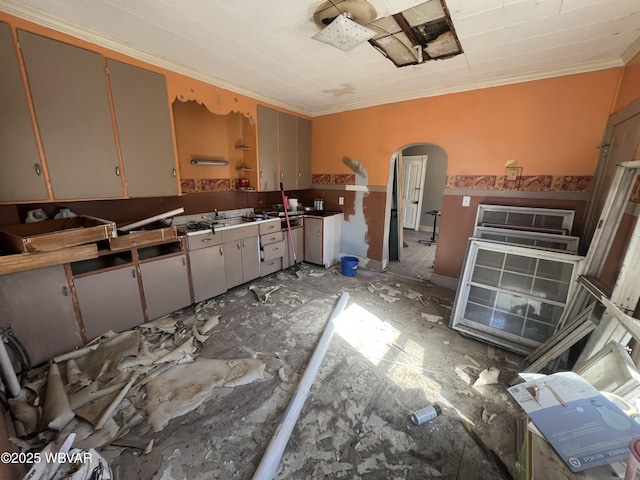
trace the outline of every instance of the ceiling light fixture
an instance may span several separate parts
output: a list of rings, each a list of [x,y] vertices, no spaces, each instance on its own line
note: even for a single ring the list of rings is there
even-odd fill
[[[342,13],[335,18],[328,26],[312,37],[314,39],[331,45],[344,51],[350,51],[358,45],[370,39],[377,33],[353,21],[348,13]]]
[[[195,166],[226,166],[230,163],[226,160],[213,160],[195,159],[191,159],[191,164]]]

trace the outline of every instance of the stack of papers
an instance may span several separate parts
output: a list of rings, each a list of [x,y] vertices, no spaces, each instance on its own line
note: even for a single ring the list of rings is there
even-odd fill
[[[507,389],[528,415],[533,423],[573,472],[577,472],[602,465],[628,460],[630,452],[628,447],[631,439],[640,435],[640,426],[620,409],[575,372],[561,372],[549,376],[539,375],[521,376],[529,381]]]

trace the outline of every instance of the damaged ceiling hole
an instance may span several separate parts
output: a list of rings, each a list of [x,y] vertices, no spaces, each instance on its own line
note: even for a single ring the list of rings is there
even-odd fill
[[[369,43],[398,67],[421,64],[431,60],[448,59],[464,52],[461,46],[444,0],[432,0],[394,14],[376,19],[375,8],[365,0],[329,0],[322,3],[316,10],[313,17],[316,25],[325,30],[332,28],[337,30],[326,36],[334,35],[332,39],[318,39],[344,50],[350,50],[368,37]],[[349,20],[342,27],[331,24],[342,15]],[[368,36],[358,29],[371,32]]]

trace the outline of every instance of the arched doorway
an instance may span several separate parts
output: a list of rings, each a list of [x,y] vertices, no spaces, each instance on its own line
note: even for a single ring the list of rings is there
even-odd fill
[[[446,152],[437,145],[424,143],[406,146],[399,149],[391,158],[389,171],[387,211],[385,215],[388,227],[388,236],[385,240],[388,256],[387,271],[406,276],[428,280],[431,275],[437,250],[437,231],[439,227],[439,215],[432,213],[441,211],[444,191],[446,182],[447,158]]]

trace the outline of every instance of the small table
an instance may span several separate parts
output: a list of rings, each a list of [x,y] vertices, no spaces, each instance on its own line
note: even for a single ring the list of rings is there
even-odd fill
[[[431,245],[437,243],[436,235],[437,221],[438,217],[442,214],[440,210],[432,210],[424,213],[427,213],[425,214],[433,215],[434,219],[433,223],[433,227],[432,238],[429,240],[419,240],[418,243],[422,243],[427,245]]]

